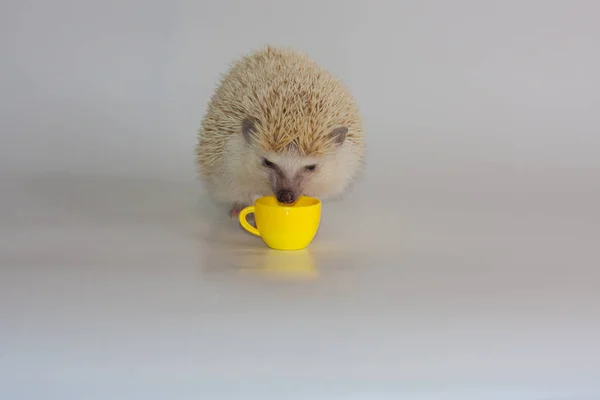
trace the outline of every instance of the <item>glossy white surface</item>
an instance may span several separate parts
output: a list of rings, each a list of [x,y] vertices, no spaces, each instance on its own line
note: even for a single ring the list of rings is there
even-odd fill
[[[581,175],[558,178],[541,174],[501,175],[486,171],[491,182],[472,185],[473,174],[457,171],[434,175],[422,171],[416,177],[405,174],[398,189],[363,183],[343,202],[325,204],[321,233],[306,253],[280,253],[267,250],[260,240],[245,234],[225,213],[206,203],[196,182],[172,182],[86,175],[47,174],[3,176],[0,209],[0,397],[4,399],[132,399],[397,398],[402,394],[414,399],[487,399],[600,398],[600,302],[598,189],[591,189]]]

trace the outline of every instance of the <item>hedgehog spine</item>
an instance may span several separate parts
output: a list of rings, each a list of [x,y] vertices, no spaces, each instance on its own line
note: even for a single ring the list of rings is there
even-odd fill
[[[234,212],[252,203],[260,196],[274,194],[282,203],[293,203],[301,194],[325,199],[341,195],[354,180],[364,163],[364,135],[358,108],[354,99],[345,86],[306,55],[295,50],[269,47],[249,54],[236,61],[222,77],[209,103],[199,131],[196,153],[200,176],[205,182],[210,196],[217,202],[229,204]]]

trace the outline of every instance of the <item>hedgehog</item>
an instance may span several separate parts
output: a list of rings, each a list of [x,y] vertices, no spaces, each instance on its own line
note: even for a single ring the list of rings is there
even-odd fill
[[[208,194],[215,202],[228,205],[231,216],[237,216],[241,210],[263,196],[274,195],[279,203],[286,205],[295,203],[300,196],[310,196],[324,200],[342,195],[355,180],[364,163],[364,133],[357,103],[345,85],[304,53],[292,49],[267,46],[235,61],[221,78],[210,100],[197,135],[196,158],[200,177],[205,182]]]

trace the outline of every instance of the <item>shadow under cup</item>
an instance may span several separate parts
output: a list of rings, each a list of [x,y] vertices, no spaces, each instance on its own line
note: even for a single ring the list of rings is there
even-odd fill
[[[305,248],[312,242],[319,228],[321,213],[321,203],[319,199],[305,196],[300,197],[293,205],[280,205],[274,196],[267,196],[257,199],[255,204],[242,210],[239,215],[239,221],[243,228],[255,235],[261,237],[268,247],[278,250],[300,250]],[[253,212],[255,216],[256,228],[247,222],[247,215]]]

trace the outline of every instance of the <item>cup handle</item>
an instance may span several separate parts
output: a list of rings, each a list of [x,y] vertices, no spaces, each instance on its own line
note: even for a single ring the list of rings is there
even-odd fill
[[[249,232],[255,235],[260,237],[260,231],[248,223],[247,219],[247,215],[255,212],[255,207],[253,206],[249,206],[245,208],[239,213],[239,221],[242,227]]]

